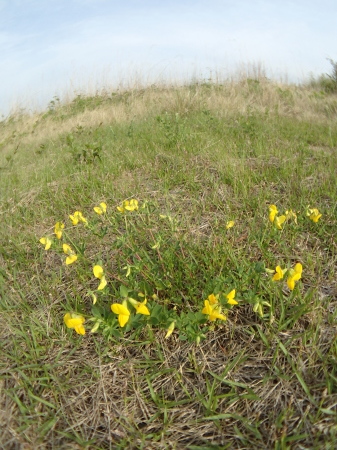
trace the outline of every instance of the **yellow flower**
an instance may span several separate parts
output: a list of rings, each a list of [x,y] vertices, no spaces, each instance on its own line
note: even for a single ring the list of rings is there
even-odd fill
[[[270,205],[269,208],[269,218],[270,222],[274,223],[278,229],[282,229],[282,225],[285,221],[287,219],[286,215],[278,216],[277,217],[278,211],[276,205]]]
[[[140,302],[132,298],[128,298],[129,302],[133,305],[136,310],[136,312],[137,314],[150,315],[150,313],[147,307],[145,306],[147,302],[147,301],[146,297],[143,302]]]
[[[279,266],[276,266],[275,273],[272,278],[272,281],[278,281],[282,279],[283,279],[284,275],[287,271],[287,269],[283,269]]]
[[[97,288],[97,290],[103,290],[107,284],[107,282],[105,276],[103,276],[99,285]]]
[[[128,321],[130,317],[130,313],[127,307],[127,304],[125,299],[122,304],[120,304],[116,303],[111,305],[111,308],[112,312],[118,315],[118,320],[121,327],[124,327]]]
[[[211,304],[208,300],[204,300],[204,308],[202,309],[202,313],[208,315],[210,321],[214,321],[217,319],[223,320],[227,320],[226,316],[224,316],[221,312],[221,307],[218,303],[216,304]]]
[[[310,209],[308,206],[307,211],[307,215],[311,221],[312,220],[316,224],[322,215],[317,208]]]
[[[218,303],[218,301],[219,295],[210,294],[207,299],[211,305],[214,305]]]
[[[106,203],[102,202],[99,206],[94,207],[94,211],[98,214],[101,215],[105,213],[107,209],[107,207]]]
[[[88,223],[86,218],[84,217],[80,211],[74,211],[76,212],[72,215],[69,215],[70,220],[71,218],[72,223],[74,226],[78,224],[80,222],[87,224]]]
[[[234,299],[236,292],[236,290],[234,289],[225,297],[229,300],[228,301],[227,303],[231,305],[236,305],[239,303]]]
[[[78,212],[75,212],[74,215],[69,215],[70,220],[71,218],[72,223],[74,226],[78,224],[79,220],[78,215],[76,213]]]
[[[276,205],[270,205],[269,208],[269,218],[270,222],[272,222],[273,224],[276,214],[277,216],[278,211]]]
[[[226,229],[230,229],[231,228],[235,225],[235,221],[231,220],[232,221],[228,221],[226,224]]]
[[[122,212],[123,213],[126,211],[131,211],[138,210],[138,200],[134,199],[130,199],[132,200],[124,200],[122,204],[122,205],[117,207],[118,211]]]
[[[43,245],[45,246],[45,250],[49,250],[52,244],[52,240],[50,238],[46,237],[41,237],[43,238],[40,238],[39,242]]]
[[[295,269],[290,269],[289,274],[287,281],[288,288],[291,290],[293,290],[295,286],[295,282],[301,279],[302,273],[302,265],[301,263],[297,263],[294,268]]]
[[[286,220],[286,216],[284,215],[280,216],[276,216],[274,220],[274,224],[275,223],[277,228],[280,229],[282,229],[282,225],[285,221]]]
[[[71,264],[77,260],[78,258],[74,251],[71,248],[68,244],[63,244],[63,250],[66,255],[68,255],[65,262],[66,262],[67,265]]]
[[[99,265],[95,265],[93,268],[93,272],[95,277],[101,280],[97,290],[103,290],[107,283],[103,268]]]
[[[85,329],[83,325],[85,322],[85,318],[82,316],[75,313],[66,313],[64,317],[64,321],[66,326],[71,329],[75,329],[76,333],[83,335],[85,334]]]
[[[58,222],[55,224],[54,233],[56,235],[57,239],[61,239],[63,231],[62,230],[64,229],[65,225],[63,223],[59,222]]]
[[[169,336],[170,337],[174,330],[175,326],[175,322],[174,321],[172,322],[171,323],[167,329],[167,334],[166,332],[165,338],[166,340]]]

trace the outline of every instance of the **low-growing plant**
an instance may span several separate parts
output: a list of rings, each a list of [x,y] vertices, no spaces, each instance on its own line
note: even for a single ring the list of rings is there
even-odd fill
[[[66,143],[75,163],[88,163],[92,164],[97,160],[101,161],[102,149],[102,145],[96,142],[91,144],[85,143],[81,143],[77,142],[73,134],[68,134],[66,137]]]
[[[117,206],[114,214],[109,213],[107,204],[103,202],[92,208],[96,215],[88,219],[78,210],[69,216],[71,228],[59,221],[54,226],[55,241],[48,235],[39,239],[45,250],[54,249],[63,255],[65,267],[75,264],[82,266],[78,273],[81,280],[86,279],[87,296],[92,299],[91,315],[85,310],[84,305],[79,310],[65,312],[64,324],[81,335],[85,334],[85,322],[90,322],[91,333],[100,332],[108,339],[120,338],[126,333],[132,332],[133,339],[146,330],[164,329],[168,339],[174,331],[178,333],[180,339],[199,343],[216,324],[225,322],[231,317],[233,309],[247,302],[261,318],[270,320],[270,312],[278,309],[277,300],[284,302],[283,288],[279,290],[277,295],[270,295],[270,284],[286,279],[289,292],[294,291],[297,283],[302,278],[302,264],[298,261],[294,267],[284,268],[277,264],[275,270],[265,268],[263,262],[248,265],[243,261],[244,272],[230,283],[214,280],[212,293],[200,288],[200,283],[192,277],[186,281],[188,285],[185,292],[181,292],[181,285],[174,286],[175,280],[181,279],[181,274],[174,272],[174,267],[179,267],[178,257],[174,250],[176,242],[182,239],[178,220],[167,214],[163,214],[153,205],[146,201],[140,206],[137,199],[127,199]],[[289,220],[297,224],[297,214],[291,210],[287,210],[284,215],[278,216],[277,205],[269,205],[269,221],[276,231],[282,230]],[[110,243],[103,262],[102,247],[97,244],[97,255],[87,255],[85,250],[89,240],[96,238]],[[82,242],[78,242],[72,235],[72,228],[84,226],[86,235]],[[316,224],[321,217],[318,209],[307,207],[306,216]],[[228,233],[234,227],[235,221],[231,220],[225,225]],[[110,262],[113,254],[119,256],[115,259],[121,263],[114,267]],[[187,294],[191,292],[199,292],[198,299]],[[184,242],[188,252],[193,251],[188,242]],[[92,274],[98,281],[98,285],[94,285]],[[267,273],[273,274],[272,278],[268,280]],[[199,255],[192,255],[195,260]],[[211,272],[209,278],[215,277]],[[165,247],[173,251],[165,251]]]

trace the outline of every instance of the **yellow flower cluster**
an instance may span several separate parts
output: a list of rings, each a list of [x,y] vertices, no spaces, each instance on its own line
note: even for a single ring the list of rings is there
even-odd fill
[[[124,213],[127,211],[133,211],[138,210],[138,202],[136,199],[132,199],[130,200],[124,200],[122,204],[123,205],[118,206],[117,209],[119,212]]]
[[[278,210],[276,205],[273,204],[269,206],[269,221],[275,225],[278,229],[282,229],[283,224],[288,220],[293,219],[297,225],[297,214],[291,209],[286,211],[285,214],[278,216]],[[311,209],[308,205],[307,209],[306,214],[309,218],[311,220],[316,223],[318,222],[322,215],[316,207]]]
[[[130,318],[131,314],[128,308],[128,302],[136,309],[136,314],[140,314],[149,316],[151,314],[147,306],[147,300],[146,298],[141,302],[129,297],[129,298],[123,300],[122,303],[115,303],[111,305],[111,309],[118,317],[119,326],[123,327],[127,324]],[[201,310],[203,314],[208,315],[208,319],[212,322],[218,319],[225,321],[227,318],[222,312],[222,307],[219,301],[220,294],[215,295],[211,294],[204,302],[205,307]],[[227,305],[237,305],[238,303],[235,299],[235,289],[225,296],[227,300]],[[175,329],[176,321],[172,320],[167,330],[165,338],[169,338]]]
[[[277,205],[270,205],[269,208],[269,218],[270,222],[274,223],[278,229],[282,229],[282,225],[285,221],[286,220],[286,216],[284,215],[278,216],[278,210],[276,206]]]
[[[64,317],[64,322],[68,328],[75,329],[76,333],[83,335],[85,334],[85,329],[83,325],[85,321],[84,317],[76,313],[72,312],[66,314]],[[124,301],[122,305],[116,304],[111,305],[112,311],[118,314],[118,319],[121,327],[124,327],[129,319],[130,313]],[[103,267],[97,263],[93,268],[93,275],[100,280],[100,282],[97,288],[98,291],[102,290],[107,286],[107,281]],[[78,258],[77,254],[69,244],[63,242],[62,247],[63,251],[66,255],[65,264],[68,265],[73,264]],[[149,315],[150,313],[146,305],[147,301],[146,298],[143,302],[139,302],[129,297],[128,301],[133,305],[137,312],[135,313]],[[124,200],[121,206],[116,207],[121,212],[138,210],[138,202],[135,198],[130,200]],[[88,221],[83,215],[81,211],[75,211],[73,214],[69,215],[72,225],[75,226],[81,223],[88,225]],[[63,222],[56,222],[54,229],[54,234],[59,241],[62,237],[65,226]],[[43,245],[45,250],[49,250],[54,242],[47,236],[39,238],[39,242]],[[93,209],[96,214],[101,215],[105,214],[107,210],[107,206],[105,202],[101,202],[99,205],[94,207]],[[97,300],[97,296],[92,293],[94,305]]]
[[[59,222],[55,223],[54,232],[57,238],[58,239],[60,240],[62,236],[63,230],[65,226],[63,223]]]
[[[66,265],[69,265],[75,262],[78,258],[78,257],[76,254],[68,244],[63,244],[63,246],[62,247],[64,252],[67,256],[65,261]]]
[[[310,220],[311,220],[315,223],[317,223],[319,219],[320,219],[322,215],[317,208],[313,208],[311,209],[308,205],[307,210],[307,212],[306,213]]]
[[[228,318],[222,312],[222,307],[219,301],[220,294],[215,295],[211,294],[204,302],[204,307],[201,312],[209,317],[208,318],[211,322],[217,319],[225,321]],[[236,305],[239,303],[234,299],[236,292],[234,288],[230,293],[226,295],[227,300],[227,304],[232,305]]]
[[[69,244],[64,243],[62,247],[64,252],[67,256],[65,260],[66,265],[69,265],[75,262],[78,258],[75,251],[71,248]],[[75,211],[74,214],[70,215],[69,216],[73,226],[75,226],[81,223],[88,225],[88,221],[83,215],[81,211]],[[65,226],[65,224],[61,222],[57,222],[54,227],[54,233],[57,239],[61,240]],[[43,237],[38,240],[44,246],[45,250],[49,250],[54,242],[48,237]],[[98,214],[101,215],[105,213],[107,209],[107,205],[103,202],[98,206],[94,207],[94,211]]]
[[[105,214],[107,210],[107,206],[106,203],[102,202],[101,202],[99,206],[94,207],[94,211],[99,215]]]
[[[87,225],[88,223],[87,219],[84,217],[80,211],[75,211],[73,215],[69,215],[69,217],[72,222],[73,226],[75,226],[80,222],[81,222]]]
[[[272,281],[279,281],[283,279],[286,273],[288,275],[287,279],[287,283],[288,287],[290,290],[294,290],[296,282],[301,279],[302,275],[302,265],[301,263],[297,263],[294,267],[295,268],[286,269],[288,268],[283,269],[279,266],[276,266],[275,270],[272,270],[268,269],[267,271],[274,274],[272,278]]]
[[[144,294],[138,294],[140,301],[128,296],[127,288],[123,293],[123,286],[121,290],[122,300],[111,304],[111,312],[116,315],[120,327],[124,329],[132,317],[132,309],[136,315],[150,316],[155,310],[148,301]],[[237,290],[233,289],[228,293],[212,293],[205,299],[201,312],[211,322],[218,320],[226,321],[228,313],[238,302],[235,298]],[[293,291],[296,284],[302,277],[302,264],[298,262],[293,268],[283,268],[277,264],[275,270],[266,269],[273,274],[272,281],[276,282],[286,278],[288,288]],[[95,293],[89,292],[95,305],[99,296],[99,291],[103,291],[108,284],[108,276],[100,260],[92,266],[93,276],[99,280]],[[269,221],[275,225],[277,229],[282,229],[283,224],[288,220],[293,220],[297,225],[297,213],[290,209],[280,216],[275,204],[269,206]],[[85,334],[85,317],[75,312],[67,312],[64,317],[64,322],[66,326],[81,335]],[[175,313],[170,313],[165,319],[167,328],[165,338],[170,338],[176,326],[180,328],[182,319],[177,317]],[[77,249],[74,243],[71,247],[68,243],[62,243],[62,250],[66,256],[64,264],[69,265],[78,260],[78,256],[73,248]],[[116,209],[123,214],[139,210],[138,200],[130,199],[122,202]],[[87,220],[80,211],[75,211],[69,218],[73,226],[82,223],[91,229]],[[263,306],[271,306],[262,297],[256,299],[253,309],[263,317]],[[310,220],[317,223],[322,215],[317,209],[308,207],[306,213]],[[54,227],[54,233],[57,239],[61,240],[65,232],[65,225],[61,222],[57,222]],[[106,215],[107,204],[102,202],[93,208],[94,212],[100,216]],[[45,250],[49,250],[53,244],[53,240],[46,236],[39,239]],[[231,220],[226,223],[227,231],[234,226],[235,222]],[[98,319],[91,331],[95,332],[101,324]],[[128,265],[123,268],[127,270],[126,277],[130,275],[132,266]],[[160,240],[150,248],[159,250]],[[151,297],[155,300],[159,298],[155,294]],[[203,318],[200,323],[204,323],[207,319]],[[200,341],[199,334],[195,340]],[[160,216],[165,218],[170,216]],[[133,323],[131,320],[131,328]]]

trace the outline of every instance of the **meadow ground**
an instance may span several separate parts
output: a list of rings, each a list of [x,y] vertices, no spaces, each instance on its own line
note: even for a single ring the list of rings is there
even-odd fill
[[[110,449],[125,448],[164,449],[336,449],[337,435],[337,305],[336,238],[337,97],[311,88],[280,85],[264,79],[247,79],[223,84],[197,83],[181,87],[152,87],[83,98],[79,96],[67,105],[51,103],[48,111],[38,115],[17,114],[0,123],[0,211],[2,223],[0,230],[0,447],[6,449]],[[130,321],[122,329],[109,306],[141,293],[147,296],[150,316],[137,314],[130,303]],[[86,318],[84,336],[65,326],[64,314],[74,311]],[[292,210],[280,228],[269,220],[269,205],[276,205],[279,217]],[[92,270],[93,265],[102,265],[108,285],[97,291],[98,280]],[[126,199],[138,199],[139,210],[121,212],[116,208]],[[62,243],[69,243],[79,259],[67,266]],[[294,277],[295,287],[287,282],[297,262],[303,266],[302,278]],[[73,225],[68,217],[80,210],[89,223]],[[218,294],[222,312],[216,303],[210,304],[209,314],[205,314],[205,300]],[[165,339],[168,318],[175,319],[176,329]],[[55,222],[66,224],[60,241],[54,232]],[[238,305],[228,306],[226,298],[234,288]],[[104,201],[108,210],[99,216],[92,209]],[[276,266],[288,270],[280,280],[274,281]],[[226,314],[228,320],[209,321],[213,313]],[[38,241],[43,237],[53,240],[49,251]],[[310,207],[323,214],[316,223]]]

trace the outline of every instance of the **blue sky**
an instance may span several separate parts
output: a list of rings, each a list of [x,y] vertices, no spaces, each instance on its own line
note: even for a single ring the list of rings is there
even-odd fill
[[[8,114],[13,104],[32,109],[45,105],[56,95],[64,98],[67,92],[96,90],[104,86],[116,86],[119,81],[125,84],[137,78],[147,82],[166,80],[179,80],[195,76],[208,76],[216,71],[223,75],[232,73],[242,64],[262,63],[270,76],[277,77],[287,75],[289,80],[299,82],[311,72],[316,75],[330,70],[330,65],[326,58],[337,59],[337,2],[333,0],[268,0],[164,0],[0,0],[0,114]]]

